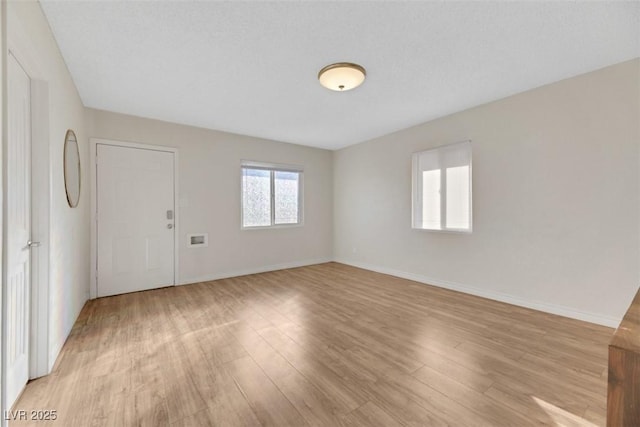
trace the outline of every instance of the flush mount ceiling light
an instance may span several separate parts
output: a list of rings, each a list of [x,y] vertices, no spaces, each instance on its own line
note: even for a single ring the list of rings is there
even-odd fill
[[[366,76],[366,70],[360,65],[352,63],[336,63],[334,64],[328,65],[321,69],[318,75],[319,82],[325,87],[331,90],[338,91],[347,91],[355,88],[362,84]]]

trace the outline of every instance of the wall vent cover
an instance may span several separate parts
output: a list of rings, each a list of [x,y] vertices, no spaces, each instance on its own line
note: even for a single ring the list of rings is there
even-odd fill
[[[188,246],[191,247],[208,247],[208,233],[199,233],[197,234],[189,234],[188,237]]]

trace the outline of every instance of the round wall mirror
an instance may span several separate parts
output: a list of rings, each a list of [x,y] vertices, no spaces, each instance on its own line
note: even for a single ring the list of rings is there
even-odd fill
[[[79,152],[76,135],[72,130],[68,130],[65,137],[64,150],[64,176],[66,195],[69,206],[73,208],[78,205],[80,193],[81,177]]]

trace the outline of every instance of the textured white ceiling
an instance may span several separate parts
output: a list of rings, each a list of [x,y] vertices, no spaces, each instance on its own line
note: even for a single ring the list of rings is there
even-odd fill
[[[208,2],[60,1],[42,0],[42,6],[85,105],[89,107],[329,149],[340,148],[541,85],[640,56],[640,2],[265,2]],[[357,62],[367,68],[367,79],[361,87],[345,93],[332,92],[319,85],[316,74],[324,65],[341,61]]]

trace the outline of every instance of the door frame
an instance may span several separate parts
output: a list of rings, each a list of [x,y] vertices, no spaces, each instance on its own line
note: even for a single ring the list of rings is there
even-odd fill
[[[6,32],[6,51],[2,52],[5,61],[9,61],[9,55],[14,57],[30,78],[31,96],[31,238],[40,242],[40,246],[31,252],[29,334],[29,378],[32,379],[49,374],[53,364],[50,360],[49,347],[49,286],[50,272],[49,268],[50,248],[50,203],[52,195],[50,162],[49,87],[46,75],[38,57],[33,54],[34,50],[30,37],[20,25],[8,25]],[[6,309],[5,311],[6,268],[2,268],[2,340],[6,343]],[[3,171],[2,187],[3,194],[7,194],[6,168],[8,141],[3,137],[2,151]],[[5,375],[6,347],[2,346],[1,368],[2,372],[1,391],[5,390]],[[7,266],[7,240],[2,238],[2,265]],[[7,14],[5,22],[17,22],[12,17],[10,8],[2,9]],[[2,236],[7,236],[7,222],[3,220]],[[2,205],[4,219],[7,213],[7,204],[5,199]],[[7,117],[8,104],[4,104],[3,118]],[[7,127],[8,123],[4,122],[3,135],[7,135]],[[8,83],[3,89],[8,90]],[[9,76],[4,75],[7,82]]]
[[[169,152],[173,154],[174,179],[174,202],[173,206],[174,216],[174,286],[179,285],[179,270],[180,214],[178,209],[179,191],[179,185],[178,160],[179,150],[175,147],[163,146],[132,142],[113,140],[98,138],[90,138],[90,174],[91,196],[91,250],[90,255],[91,259],[90,278],[90,298],[93,299],[97,298],[97,194],[97,146],[99,144],[128,148],[143,149],[147,150]]]

